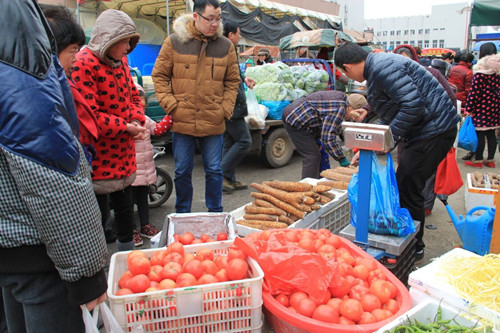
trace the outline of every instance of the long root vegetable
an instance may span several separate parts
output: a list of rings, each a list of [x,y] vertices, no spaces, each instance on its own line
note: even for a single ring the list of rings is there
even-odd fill
[[[300,210],[293,206],[279,199],[274,197],[271,195],[264,193],[252,192],[251,195],[253,198],[267,201],[271,203],[277,207],[284,210],[292,215],[293,215],[301,219],[305,216],[305,212]]]
[[[334,193],[330,192],[322,192],[321,195],[326,197],[330,199],[331,200],[335,199],[335,197],[336,197]]]
[[[313,186],[312,191],[317,193],[321,193],[329,191],[333,187],[326,185],[320,185],[322,184]]]
[[[259,226],[270,228],[287,228],[288,226],[286,223],[280,222],[263,221],[255,220],[237,220],[236,223],[239,224],[250,226],[255,228],[259,228]]]
[[[353,175],[359,172],[358,168],[342,167],[337,167],[333,170],[335,171],[344,174],[349,175]]]
[[[246,220],[252,220],[271,221],[277,222],[279,221],[279,217],[276,215],[257,214],[246,214],[242,217]]]
[[[298,209],[303,210],[309,211],[304,205],[300,204],[303,200],[303,195],[294,195],[294,193],[290,193],[270,187],[271,186],[255,183],[251,183],[250,186],[258,190],[263,193],[268,194],[276,198],[293,206]]]
[[[279,222],[283,222],[289,225],[293,224],[295,221],[295,220],[289,217],[282,215],[280,215],[279,218]]]
[[[319,198],[320,198],[319,203],[324,204],[325,204],[331,201],[331,200],[333,200],[328,197],[323,195],[320,195]]]
[[[279,208],[274,205],[271,203],[265,200],[259,199],[254,199],[253,204],[260,207],[271,208]]]
[[[274,188],[288,192],[304,192],[311,191],[312,185],[310,184],[297,182],[277,181],[266,181],[262,184],[270,186]]]
[[[325,185],[330,186],[333,188],[338,189],[347,190],[349,183],[350,182],[342,181],[321,181],[317,183],[320,185]]]
[[[280,216],[281,215],[285,215],[286,217],[287,213],[283,210],[275,207],[262,207],[255,205],[246,205],[244,209],[247,214],[261,214],[276,215]],[[273,205],[271,204],[269,203],[269,205]]]
[[[331,169],[326,169],[328,170],[323,170],[320,174],[320,176],[333,180],[340,181],[350,182],[352,176],[343,174],[335,171]]]

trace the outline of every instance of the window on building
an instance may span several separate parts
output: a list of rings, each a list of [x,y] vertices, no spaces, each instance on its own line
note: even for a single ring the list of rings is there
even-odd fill
[[[401,30],[397,30],[396,33],[396,35],[401,35]]]
[[[433,31],[438,31],[438,28],[433,28]]]
[[[377,34],[377,36],[381,36],[381,32],[377,32],[376,36]]]
[[[408,30],[404,30],[404,35],[408,35]]]
[[[411,46],[415,46],[415,41],[413,40],[411,40],[410,43]]]
[[[445,40],[439,40],[439,46],[440,48],[444,48],[445,46]]]
[[[429,34],[430,33],[430,29],[425,29],[425,34]]]
[[[390,35],[392,36],[395,35],[395,31],[390,31]]]
[[[424,30],[425,29],[419,29],[418,32],[418,34],[423,34]]]
[[[383,42],[382,45],[384,50],[386,51],[387,49],[387,42]]]
[[[420,47],[424,46],[423,45],[423,41],[422,40],[418,40],[417,45]]]
[[[403,41],[403,44],[408,44],[408,41],[406,40],[407,41]]]
[[[438,40],[433,40],[432,42],[432,46],[433,48],[437,48],[438,46]]]
[[[387,31],[383,31],[383,36],[387,36]]]
[[[395,46],[395,42],[393,41],[391,41],[389,45],[388,51],[389,50],[394,50]]]
[[[415,30],[411,29],[413,30],[410,30],[410,35],[415,35]]]
[[[425,40],[424,43],[423,48],[429,48],[429,40]]]
[[[446,29],[443,27],[438,30],[443,31]]]

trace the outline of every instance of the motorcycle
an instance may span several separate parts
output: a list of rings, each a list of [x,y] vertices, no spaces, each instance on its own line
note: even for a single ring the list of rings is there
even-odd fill
[[[151,208],[155,208],[160,206],[166,202],[170,197],[172,193],[173,189],[173,182],[171,177],[167,171],[162,168],[156,167],[157,179],[156,183],[150,184],[148,187],[148,206]],[[154,154],[153,159],[155,160],[160,157],[166,155],[165,147],[159,146],[154,146],[153,148]]]

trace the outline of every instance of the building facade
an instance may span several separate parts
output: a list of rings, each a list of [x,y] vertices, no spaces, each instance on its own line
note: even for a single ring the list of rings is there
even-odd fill
[[[467,47],[468,23],[470,12],[467,10],[463,10],[468,4],[465,2],[453,4],[432,6],[432,10],[430,15],[396,17],[364,20],[367,27],[373,28],[374,34],[373,43],[381,46],[387,51],[393,51],[398,45],[407,44],[424,48],[447,48],[455,50],[463,49]]]
[[[325,0],[331,2],[336,2],[340,8],[337,15],[341,17],[343,22],[343,28],[345,29],[357,31],[362,33],[366,28],[364,21],[364,0]]]

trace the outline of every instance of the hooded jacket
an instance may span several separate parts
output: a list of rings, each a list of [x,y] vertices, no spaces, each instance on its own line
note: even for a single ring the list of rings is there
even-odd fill
[[[112,179],[117,180],[129,177],[136,171],[135,148],[134,142],[130,134],[126,132],[127,123],[134,121],[144,123],[145,117],[138,91],[131,76],[126,57],[119,60],[113,59],[108,56],[108,52],[111,47],[122,40],[130,38],[130,48],[128,53],[132,52],[139,39],[134,23],[127,14],[117,10],[109,9],[100,14],[96,22],[88,46],[77,54],[77,60],[74,64],[74,69],[72,77],[79,91],[95,114],[99,125],[99,137],[95,145],[96,156],[92,163],[93,172],[92,176],[94,180]]]
[[[156,95],[160,105],[172,118],[173,122],[171,130],[178,133],[200,137],[222,134],[225,129],[225,119],[230,119],[232,116],[240,79],[239,69],[235,50],[231,41],[222,36],[222,24],[214,36],[205,36],[196,29],[194,20],[191,14],[186,14],[175,20],[173,27],[174,33],[165,40],[156,61],[152,74],[154,82]]]
[[[380,116],[382,123],[389,124],[393,135],[397,141],[403,138],[409,143],[419,140],[431,138],[447,131],[457,125],[459,118],[456,110],[444,88],[432,74],[416,62],[402,56],[394,54],[376,53],[371,53],[367,56],[364,68],[364,77],[367,81],[367,99],[374,112]]]
[[[471,64],[463,61],[460,61],[458,65],[451,68],[449,73],[449,77],[448,79],[449,83],[454,85],[457,89],[456,98],[462,102],[462,106],[465,106],[466,99],[471,85],[472,79],[473,74],[471,68]]]
[[[34,0],[18,0],[14,1],[0,1],[0,29],[5,34],[0,40],[0,73],[3,91],[0,95],[0,191],[2,198],[0,215],[0,274],[43,274],[57,271],[67,287],[70,302],[76,305],[84,304],[98,297],[105,292],[107,285],[103,268],[106,261],[107,249],[103,234],[98,206],[92,188],[89,168],[78,142],[78,122],[71,92],[64,70],[58,61],[53,37],[40,9]]]

